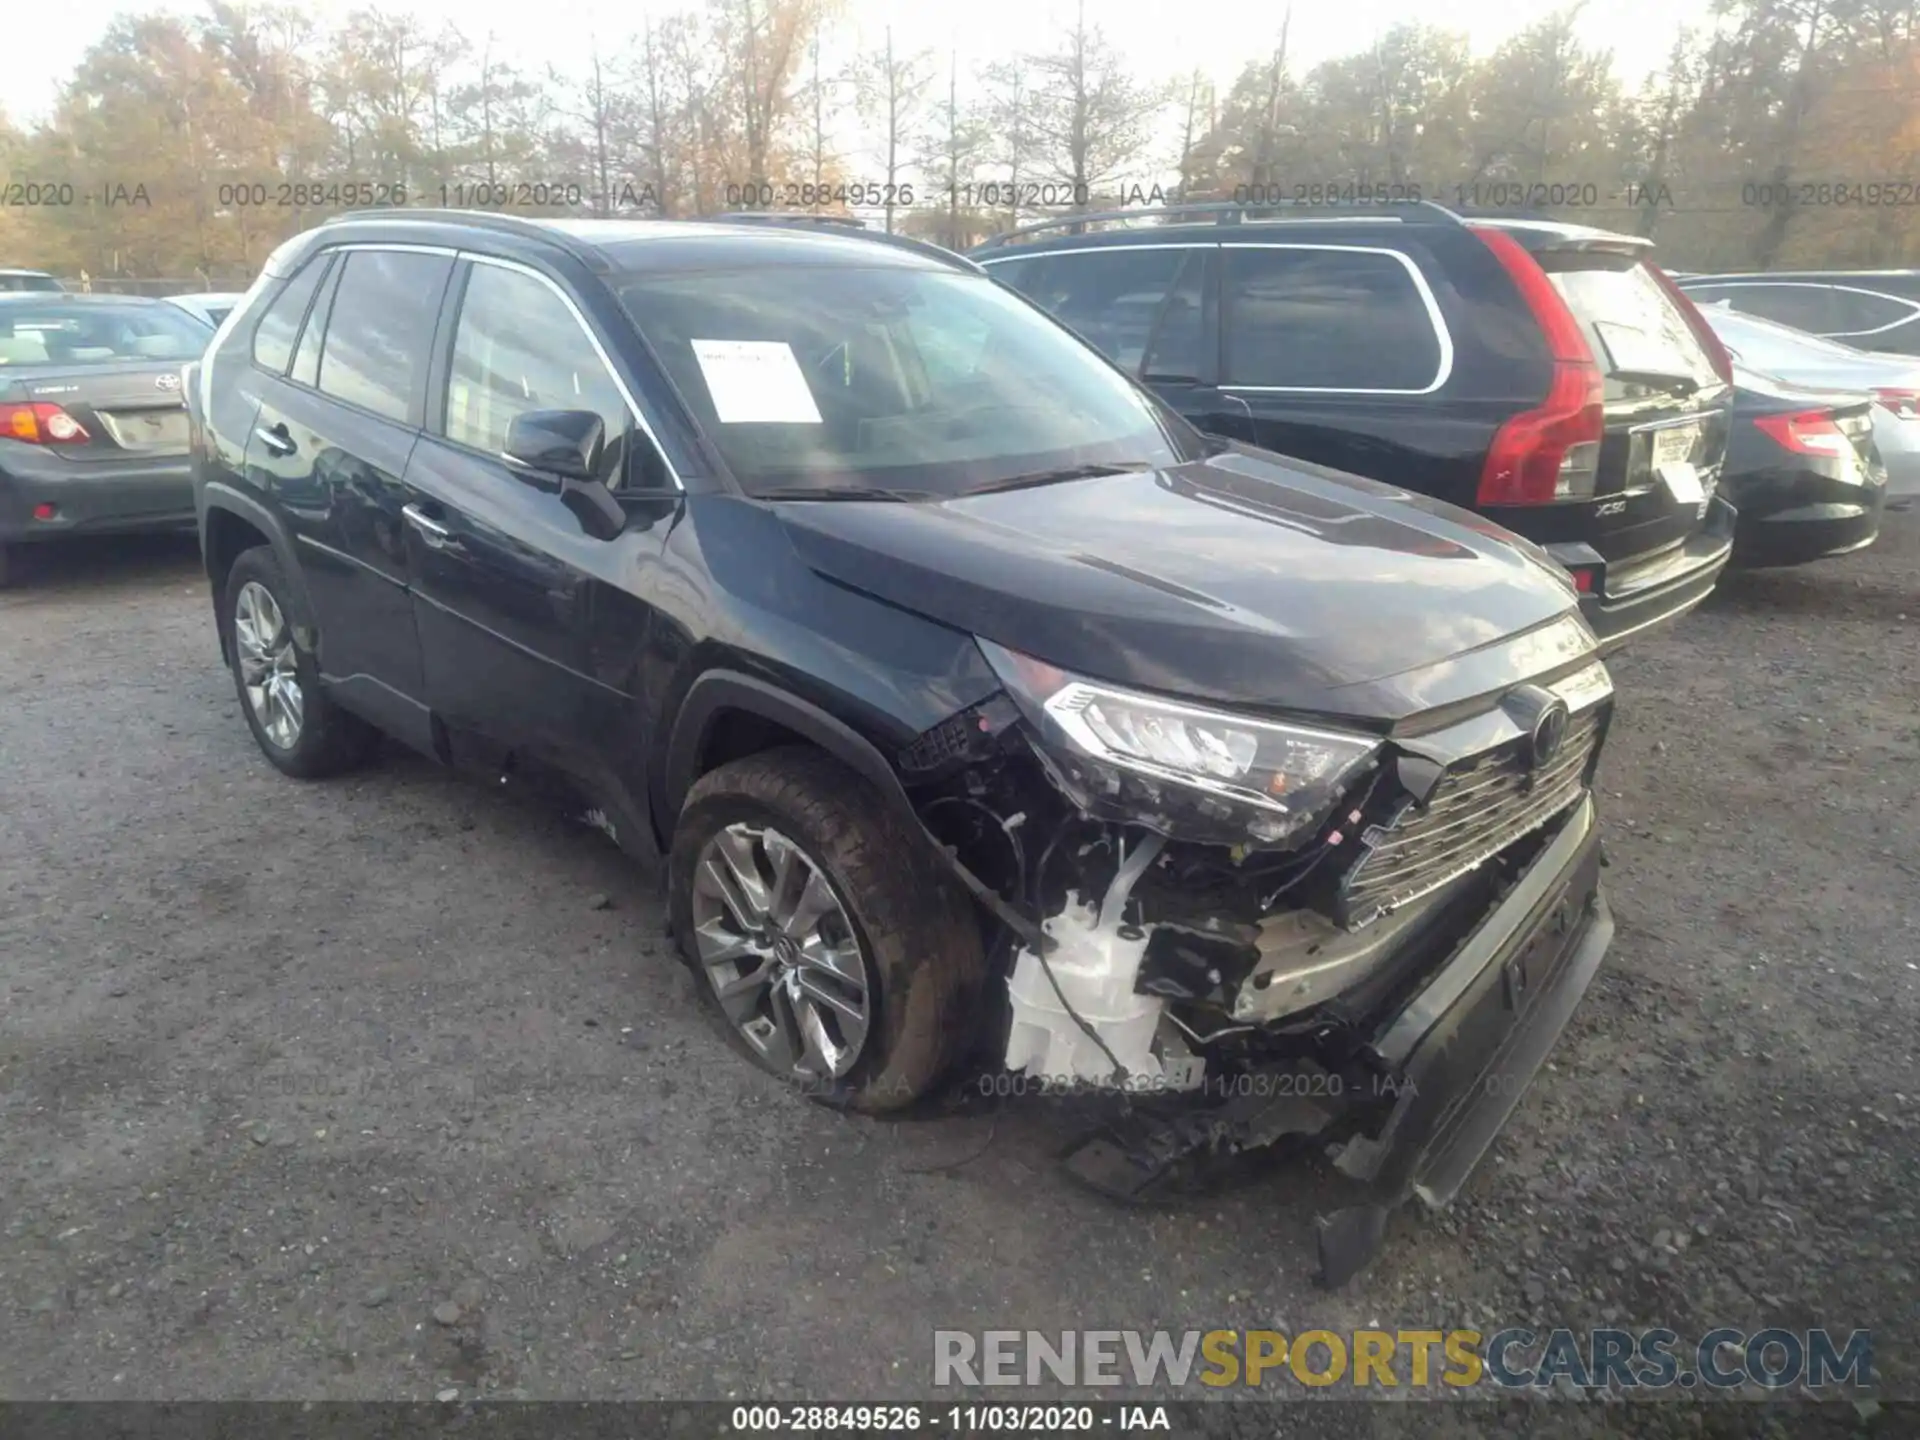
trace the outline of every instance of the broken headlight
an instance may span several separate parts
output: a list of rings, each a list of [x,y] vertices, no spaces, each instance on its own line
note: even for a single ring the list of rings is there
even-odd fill
[[[1301,841],[1326,818],[1355,780],[1375,763],[1378,739],[1203,708],[1081,677],[985,640],[978,645],[1038,734],[1039,750],[1056,780],[1080,808],[1190,839],[1275,846]]]

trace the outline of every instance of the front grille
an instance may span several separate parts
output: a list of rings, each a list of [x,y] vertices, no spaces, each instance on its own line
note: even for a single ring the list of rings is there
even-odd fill
[[[1342,881],[1339,900],[1342,923],[1354,929],[1429,893],[1541,827],[1572,805],[1584,792],[1588,763],[1598,742],[1604,706],[1596,704],[1573,716],[1559,754],[1536,771],[1528,771],[1524,738],[1455,764],[1441,777],[1424,806],[1408,803],[1391,821],[1368,828],[1361,839],[1365,848]]]

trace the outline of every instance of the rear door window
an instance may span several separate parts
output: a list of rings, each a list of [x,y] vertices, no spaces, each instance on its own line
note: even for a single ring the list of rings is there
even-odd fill
[[[1224,385],[1234,388],[1418,393],[1435,388],[1445,379],[1446,352],[1436,318],[1409,262],[1397,252],[1320,246],[1228,246],[1222,303],[1225,338]]]
[[[1538,253],[1536,257],[1583,329],[1590,349],[1605,374],[1606,399],[1625,399],[1672,389],[1671,380],[1689,381],[1696,390],[1720,384],[1711,359],[1682,312],[1643,263],[1623,255],[1576,250]]]
[[[348,252],[329,313],[319,367],[320,391],[395,421],[417,426],[422,420],[424,382],[441,297],[452,267],[451,257],[423,252],[368,249]]]

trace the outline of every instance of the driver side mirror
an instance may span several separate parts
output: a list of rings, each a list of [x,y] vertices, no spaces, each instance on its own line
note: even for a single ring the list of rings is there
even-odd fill
[[[599,477],[605,448],[605,424],[597,413],[581,410],[538,410],[525,412],[511,419],[501,458],[520,479],[538,488],[557,491],[562,504],[578,519],[586,535],[608,541],[623,533],[628,515]]]
[[[526,480],[543,474],[560,480],[591,481],[596,478],[605,442],[605,426],[600,416],[588,410],[537,410],[520,413],[510,421],[502,458]]]

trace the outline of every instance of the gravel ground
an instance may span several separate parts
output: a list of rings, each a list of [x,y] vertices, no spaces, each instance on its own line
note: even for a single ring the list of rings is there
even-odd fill
[[[0,599],[0,1397],[427,1398],[431,1396],[865,1398],[929,1394],[933,1328],[1561,1325],[1872,1327],[1882,1395],[1916,1395],[1920,966],[1920,515],[1906,514],[1869,553],[1802,570],[1737,577],[1702,612],[1616,661],[1621,711],[1602,776],[1618,942],[1561,1048],[1448,1218],[1399,1217],[1384,1259],[1343,1294],[1314,1288],[1310,1219],[1340,1192],[1305,1165],[1171,1212],[1125,1212],[1079,1192],[1054,1171],[1065,1121],[1034,1103],[891,1124],[839,1117],[792,1096],[728,1050],[666,944],[655,892],[596,834],[396,752],[343,782],[284,781],[255,752],[222,669],[191,544],[114,545],[53,557],[30,587]]]

